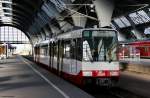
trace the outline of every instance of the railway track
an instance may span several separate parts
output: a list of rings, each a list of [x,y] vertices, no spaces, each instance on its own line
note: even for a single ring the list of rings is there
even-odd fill
[[[122,95],[118,94],[111,91],[107,92],[114,97],[117,98],[126,98]]]
[[[96,98],[147,98],[142,96],[141,96],[137,94],[135,94],[126,90],[124,90],[118,87],[110,88],[100,87],[95,86],[91,87],[87,87],[83,88],[83,90],[92,95]]]

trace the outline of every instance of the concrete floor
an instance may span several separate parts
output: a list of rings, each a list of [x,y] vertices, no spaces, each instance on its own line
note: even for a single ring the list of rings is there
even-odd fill
[[[134,93],[138,95],[140,95],[144,97],[150,98],[150,59],[139,59],[141,60],[133,61],[132,60],[122,61],[128,63],[127,65],[126,63],[127,68],[125,72],[124,70],[121,74],[120,79],[118,86],[121,88],[125,89]]]
[[[0,98],[93,98],[92,96],[86,93],[80,89],[73,85],[67,82],[51,73],[37,66],[33,63],[27,60],[26,60],[20,56],[16,56],[4,62],[8,62],[6,63],[0,63]]]
[[[135,94],[148,98],[150,98],[150,75],[146,74],[143,74],[134,72],[124,71],[126,72],[122,72],[120,78],[120,80],[118,84],[118,87],[122,88],[134,93]]]
[[[93,97],[82,90],[64,80],[49,72],[44,69],[39,67],[35,64],[32,62],[25,59],[20,56],[16,56],[6,61],[0,61],[0,98],[93,98]],[[150,98],[150,77],[149,75],[131,72],[126,71],[121,73],[120,80],[118,84],[119,87],[135,93],[135,94],[144,96],[148,98]]]

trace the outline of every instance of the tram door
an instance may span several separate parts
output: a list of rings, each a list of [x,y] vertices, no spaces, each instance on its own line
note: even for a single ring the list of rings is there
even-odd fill
[[[58,72],[60,73],[58,73],[60,76],[63,69],[63,55],[64,49],[64,45],[63,41],[59,41],[58,45],[59,43],[58,49],[58,53],[59,51],[58,56],[59,54],[58,59]]]
[[[57,58],[56,56],[57,62],[57,73],[59,76],[60,71],[60,67],[59,69],[60,63],[60,48],[59,50],[60,46],[60,41],[57,42],[57,47],[56,52],[57,50],[57,56],[56,54]]]
[[[40,46],[38,46],[37,49],[37,61],[39,64],[40,60]]]
[[[52,56],[52,45],[50,41],[49,46],[49,67],[52,68],[52,58],[51,60]]]
[[[76,45],[77,47],[76,43],[76,39],[73,39],[71,42],[71,51],[70,49],[71,57],[71,73],[74,74],[75,74],[77,70],[76,71],[77,67],[76,69],[77,65],[77,57],[76,59],[77,54]]]
[[[52,70],[53,67],[53,63],[54,65],[53,61],[54,63],[54,43],[50,42],[50,67]]]

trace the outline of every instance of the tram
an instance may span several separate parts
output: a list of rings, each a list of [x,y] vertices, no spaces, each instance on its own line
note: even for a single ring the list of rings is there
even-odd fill
[[[82,85],[88,84],[105,85],[109,86],[112,85],[116,84],[119,78],[120,73],[119,68],[119,63],[117,55],[118,43],[117,35],[117,31],[116,31],[112,29],[103,28],[99,28],[93,29],[95,28],[90,28],[88,29],[84,29],[74,30],[70,32],[63,33],[56,36],[47,41],[42,42],[34,46],[34,58],[35,62],[39,63],[46,66],[53,72],[77,84]]]

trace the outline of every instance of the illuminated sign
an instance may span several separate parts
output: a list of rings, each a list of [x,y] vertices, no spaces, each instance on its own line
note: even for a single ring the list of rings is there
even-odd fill
[[[112,37],[116,36],[116,32],[114,31],[104,30],[100,31],[102,30],[86,30],[84,31],[83,32],[83,37],[90,37],[88,38],[93,37]]]

